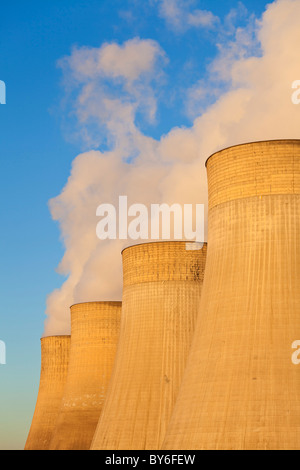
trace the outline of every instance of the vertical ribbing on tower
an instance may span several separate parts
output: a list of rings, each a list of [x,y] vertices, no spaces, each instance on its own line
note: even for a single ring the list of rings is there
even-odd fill
[[[163,447],[165,449],[284,449],[300,449],[300,370],[292,362],[292,343],[300,338],[300,140],[287,140],[250,143],[226,149],[211,156],[207,163],[209,199],[208,251],[205,277],[200,308],[201,315],[198,319],[192,348],[183,382]]]
[[[53,336],[49,337],[45,337],[41,339],[41,369],[39,389],[36,406],[30,430],[26,443],[25,450],[48,450],[59,412],[68,370],[70,346],[70,336]]]
[[[206,252],[206,243],[201,250],[187,251],[185,242],[158,242],[133,246],[123,250],[123,291],[121,333],[115,365],[105,404],[92,445],[92,449],[159,449],[165,434],[182,378],[194,330],[195,321],[198,311],[205,266]]]
[[[88,450],[90,446],[101,412],[115,357],[119,334],[121,311],[121,302],[90,302],[75,305],[71,307],[71,345],[69,370],[58,420],[50,446],[50,450]]]

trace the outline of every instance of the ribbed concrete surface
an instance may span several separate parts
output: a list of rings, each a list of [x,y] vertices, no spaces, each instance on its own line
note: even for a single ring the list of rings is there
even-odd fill
[[[92,449],[123,449],[160,449],[177,395],[186,363],[198,310],[206,260],[206,244],[200,251],[187,251],[185,242],[162,242],[138,245],[126,249],[123,253],[123,265],[124,281],[121,331],[115,367],[104,407],[93,442]]]
[[[209,214],[208,255],[199,318],[185,376],[163,447],[165,449],[275,449],[300,449],[300,370],[291,362],[292,342],[300,338],[300,141],[273,141],[238,146],[215,154],[207,162],[210,207]]]
[[[50,450],[89,450],[101,412],[115,357],[116,350],[120,327],[121,307],[121,302],[91,302],[71,306],[71,346],[69,370],[61,407],[60,413],[54,435],[50,445]]]
[[[25,450],[48,450],[50,442],[59,412],[68,370],[70,346],[70,336],[56,336],[52,337],[46,337],[41,339],[41,369],[40,382],[38,396],[35,410],[29,434],[26,443]]]

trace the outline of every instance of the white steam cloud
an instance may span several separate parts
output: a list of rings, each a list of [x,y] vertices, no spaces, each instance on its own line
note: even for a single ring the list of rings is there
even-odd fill
[[[155,122],[159,83],[164,80],[162,69],[167,60],[165,54],[155,41],[134,39],[122,45],[106,44],[98,49],[84,48],[74,50],[71,55],[61,61],[68,90],[76,96],[74,109],[82,135],[100,149],[104,141],[107,149],[83,153],[74,160],[70,177],[61,194],[50,202],[52,217],[59,222],[65,246],[65,253],[58,270],[67,277],[66,282],[48,297],[46,335],[69,333],[69,306],[74,302],[121,299],[122,284],[121,249],[129,242],[113,241],[100,241],[96,236],[96,208],[102,203],[118,204],[118,195],[128,195],[128,203],[207,203],[205,160],[213,152],[227,146],[252,141],[283,138],[300,138],[300,107],[292,103],[292,83],[300,77],[300,26],[300,0],[278,0],[268,6],[260,21],[250,21],[248,27],[236,30],[235,39],[229,43],[220,45],[218,56],[209,67],[205,83],[213,85],[213,89],[199,82],[187,92],[186,108],[196,116],[191,128],[175,128],[159,140],[145,136],[136,122]],[[214,97],[214,102],[196,115],[208,95]],[[114,93],[107,83],[114,84]]]

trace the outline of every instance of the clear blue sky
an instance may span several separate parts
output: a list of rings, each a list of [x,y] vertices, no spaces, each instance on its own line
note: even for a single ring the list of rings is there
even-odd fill
[[[55,271],[63,253],[57,225],[52,221],[48,207],[49,199],[59,194],[69,175],[72,160],[84,149],[79,142],[70,142],[65,131],[68,126],[68,116],[61,105],[64,94],[61,71],[57,66],[57,60],[71,53],[73,45],[99,47],[105,42],[116,42],[120,44],[135,37],[156,40],[168,55],[167,72],[172,77],[175,94],[183,80],[191,86],[204,76],[205,67],[217,53],[214,32],[193,27],[179,32],[168,26],[165,19],[158,12],[158,5],[156,1],[82,0],[12,0],[0,4],[0,80],[5,81],[7,88],[7,105],[0,105],[0,148],[1,168],[0,177],[1,203],[0,338],[7,344],[7,366],[0,366],[0,449],[23,448],[32,417],[38,388],[40,367],[40,339],[43,329],[46,296],[56,287],[60,286],[63,279]],[[179,93],[170,107],[165,101],[160,106],[156,124],[148,127],[147,132],[157,138],[177,124],[189,126],[191,122],[182,108]],[[193,1],[189,7],[209,10],[223,21],[230,9],[237,6],[237,1]],[[248,13],[238,20],[242,25],[253,12],[259,17],[267,2],[244,0]],[[188,57],[192,64],[191,68],[183,68]]]

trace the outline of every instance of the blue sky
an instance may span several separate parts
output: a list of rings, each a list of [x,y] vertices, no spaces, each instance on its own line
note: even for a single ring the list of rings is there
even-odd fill
[[[0,80],[5,81],[7,88],[7,105],[0,105],[1,211],[1,278],[0,337],[7,345],[7,366],[0,366],[0,449],[23,448],[30,424],[38,390],[40,359],[40,338],[43,333],[47,295],[61,286],[64,278],[55,271],[64,253],[58,224],[52,220],[47,201],[59,194],[67,182],[72,162],[77,155],[94,149],[96,144],[78,137],[78,118],[70,113],[75,110],[66,94],[66,80],[71,76],[57,64],[64,57],[70,57],[75,48],[100,48],[106,43],[122,44],[134,38],[155,41],[164,53],[163,73],[154,87],[157,109],[154,120],[150,121],[137,111],[135,123],[145,135],[158,140],[176,126],[193,126],[194,110],[188,107],[188,92],[200,82],[210,90],[211,76],[206,69],[217,55],[217,42],[221,41],[223,46],[235,39],[238,28],[248,28],[251,16],[260,17],[268,3],[264,1],[200,1],[182,2],[183,12],[192,14],[199,9],[211,12],[218,19],[212,27],[201,27],[192,23],[179,24],[164,15],[161,2],[152,0],[142,2],[133,0],[75,0],[13,1],[1,3],[0,26]],[[227,89],[228,83],[218,80],[218,96],[207,96],[197,102],[199,109],[207,107]],[[91,134],[99,134],[99,144],[95,149],[108,150],[104,128],[99,129],[94,122],[90,126]],[[228,13],[237,8],[236,19],[230,23]],[[115,83],[113,92],[115,97],[119,90],[124,85]],[[110,83],[105,83],[111,93]],[[254,42],[248,50],[255,48]],[[291,82],[299,77],[291,77]]]

